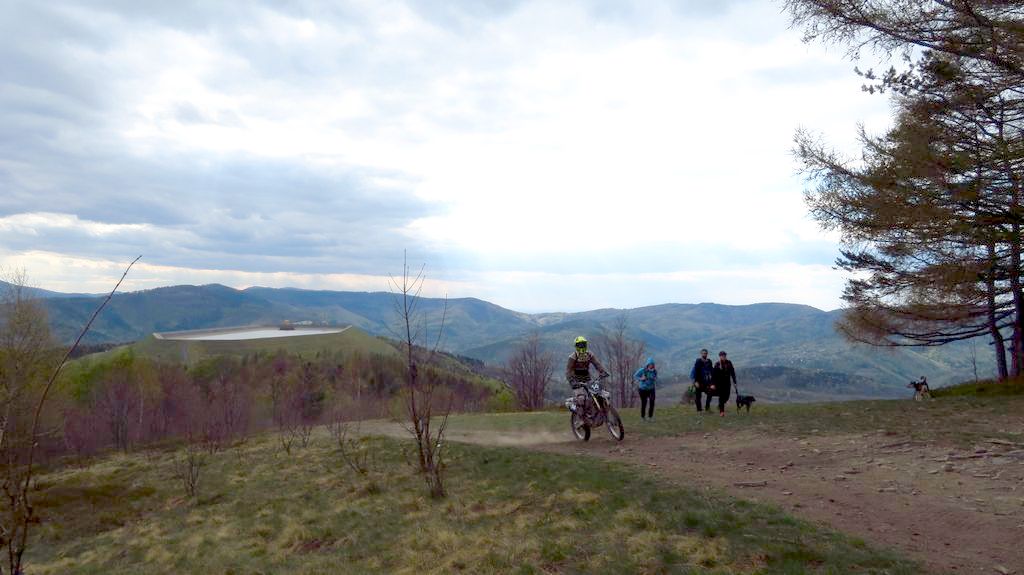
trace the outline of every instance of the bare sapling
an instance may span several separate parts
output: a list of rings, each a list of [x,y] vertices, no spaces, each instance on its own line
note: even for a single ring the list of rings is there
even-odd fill
[[[187,497],[194,499],[198,496],[201,471],[207,465],[210,454],[208,446],[204,445],[205,441],[201,436],[195,436],[189,433],[183,452],[176,457],[174,463],[174,475],[180,482]]]
[[[308,395],[303,393],[296,387],[292,387],[289,391],[283,405],[283,410],[278,419],[278,434],[279,444],[286,454],[291,455],[294,448],[298,447],[305,448],[309,445],[314,430],[319,419],[317,411],[310,406],[314,403]]]
[[[404,427],[415,439],[419,469],[433,498],[441,498],[445,496],[443,472],[444,437],[452,404],[451,395],[443,393],[440,378],[425,369],[436,355],[441,343],[447,312],[447,299],[445,299],[433,344],[428,347],[427,327],[427,314],[419,307],[422,301],[420,295],[425,281],[424,267],[415,275],[411,274],[407,260],[403,257],[403,270],[401,276],[390,278],[391,290],[399,327],[398,333],[406,362],[405,385],[401,394],[404,410]]]
[[[339,406],[332,412],[327,424],[328,430],[332,438],[337,445],[339,455],[345,465],[352,471],[360,475],[365,475],[372,469],[372,450],[369,444],[369,438],[361,432],[361,424],[359,420],[353,421],[348,416],[348,410],[343,406]]]
[[[276,409],[275,420],[277,428],[277,436],[280,447],[284,451],[286,455],[291,455],[300,434],[298,430],[300,423],[297,411],[291,397],[285,397],[281,399],[281,403]]]
[[[325,393],[322,386],[322,378],[312,362],[306,362],[301,371],[295,396],[293,399],[298,421],[296,427],[298,441],[303,448],[308,447],[314,429],[321,421]]]
[[[287,455],[291,455],[297,439],[298,416],[296,412],[294,398],[294,383],[291,376],[291,366],[288,356],[282,351],[275,356],[271,363],[271,375],[269,379],[269,393],[271,402],[272,418],[277,431],[277,437],[280,447]]]
[[[34,462],[42,432],[43,412],[48,396],[63,368],[76,350],[96,319],[109,302],[133,266],[141,256],[129,264],[112,290],[101,302],[59,361],[54,361],[45,311],[40,303],[28,292],[23,275],[17,276],[0,304],[0,478],[4,508],[0,514],[0,544],[7,553],[7,575],[23,574],[23,560],[28,544],[29,527],[38,521],[31,499]]]

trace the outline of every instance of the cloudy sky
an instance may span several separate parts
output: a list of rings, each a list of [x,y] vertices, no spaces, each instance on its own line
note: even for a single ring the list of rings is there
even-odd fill
[[[468,0],[459,2],[365,0],[265,2],[13,1],[0,6],[0,268],[25,270],[32,285],[61,291],[98,292],[109,289],[129,260],[144,255],[125,287],[135,289],[186,283],[368,290],[386,290],[386,274],[400,271],[404,249],[413,264],[426,263],[430,295],[473,296],[526,312],[710,301],[737,304],[776,300],[837,308],[844,278],[831,268],[838,245],[807,217],[791,148],[794,130],[807,126],[851,152],[858,121],[877,131],[889,123],[885,97],[865,95],[841,49],[802,43],[778,4],[767,0],[565,1]]]

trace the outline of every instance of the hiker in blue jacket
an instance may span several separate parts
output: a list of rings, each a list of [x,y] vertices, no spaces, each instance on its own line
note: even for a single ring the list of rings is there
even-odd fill
[[[639,394],[641,401],[641,408],[640,412],[642,420],[646,417],[653,421],[654,417],[654,408],[656,392],[657,372],[656,366],[653,358],[648,358],[644,366],[639,369],[634,373],[633,378],[637,381]]]

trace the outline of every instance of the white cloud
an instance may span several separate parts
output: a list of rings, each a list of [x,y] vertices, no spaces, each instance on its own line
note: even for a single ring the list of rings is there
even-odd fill
[[[292,287],[304,289],[377,292],[390,290],[390,276],[384,275],[330,273],[310,274],[287,272],[249,272],[226,269],[201,269],[148,264],[143,260],[134,266],[122,285],[122,291],[133,291],[174,285],[193,284],[199,285],[217,283],[240,289],[256,286],[269,287]],[[29,285],[69,293],[100,293],[109,292],[131,261],[74,257],[50,252],[34,251],[11,253],[0,251],[7,270],[24,270]],[[464,282],[436,279],[427,277],[423,285],[422,295],[429,297],[443,297],[449,294],[462,294],[454,297],[467,297],[474,293],[477,286]],[[400,273],[400,264],[394,273]]]
[[[76,229],[89,236],[98,237],[109,236],[126,233],[145,232],[152,231],[152,227],[145,224],[115,224],[83,220],[73,215],[48,212],[23,213],[5,217],[0,217],[0,233],[20,234],[38,237],[54,230],[69,230]]]
[[[23,124],[0,130],[0,137],[33,145],[0,147],[0,182],[13,192],[0,203],[0,233],[39,240],[9,243],[21,263],[49,252],[39,269],[50,269],[55,256],[90,262],[142,250],[168,281],[252,285],[256,280],[326,288],[360,284],[355,277],[372,277],[405,245],[436,262],[440,278],[473,278],[455,286],[526,309],[579,308],[581,286],[596,306],[704,299],[735,303],[769,300],[802,301],[827,308],[837,306],[842,283],[828,266],[835,241],[808,220],[790,151],[793,132],[799,125],[822,131],[842,149],[852,150],[856,122],[883,130],[889,121],[886,100],[862,93],[850,63],[819,46],[802,44],[773,1],[710,4],[661,2],[608,6],[604,12],[585,2],[520,2],[495,10],[476,5],[436,7],[407,2],[252,4],[225,12],[209,4],[166,11],[157,6],[96,9],[69,1],[27,12],[21,18],[69,37],[1,75],[0,102]],[[10,29],[5,47],[29,53],[37,39]],[[744,285],[706,291],[693,274],[702,269],[724,282]],[[132,238],[125,243],[73,241],[80,236]],[[729,258],[742,277],[731,283],[727,266],[707,260]],[[659,274],[632,283],[636,266]],[[32,65],[50,72],[45,86],[31,73]],[[70,108],[68,102],[89,98],[100,104]],[[48,102],[36,117],[21,111]],[[525,297],[503,291],[511,281]]]

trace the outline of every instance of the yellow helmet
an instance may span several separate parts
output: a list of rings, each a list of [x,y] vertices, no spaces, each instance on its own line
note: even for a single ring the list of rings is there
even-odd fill
[[[577,347],[586,347],[588,343],[587,339],[583,336],[579,336],[575,338],[574,345]]]

